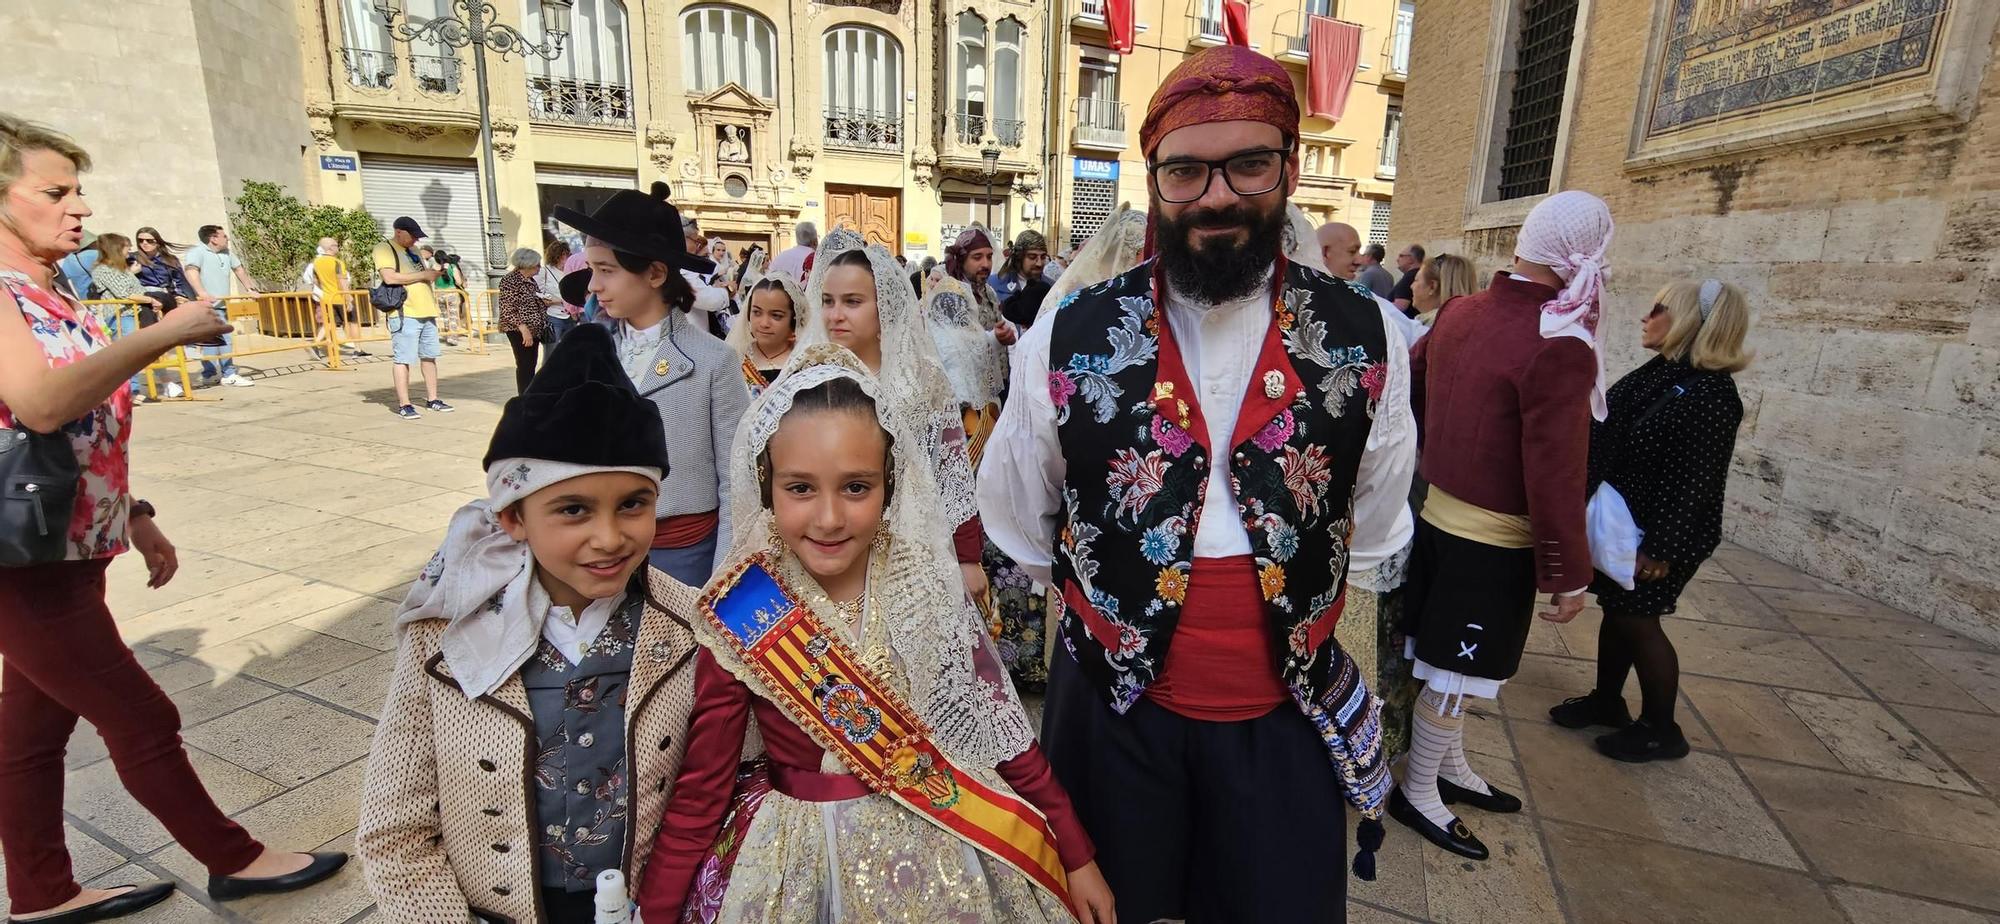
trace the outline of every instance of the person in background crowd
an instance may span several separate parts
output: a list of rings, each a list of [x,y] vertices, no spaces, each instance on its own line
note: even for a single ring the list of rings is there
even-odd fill
[[[1316,232],[1321,259],[1326,260],[1326,269],[1332,275],[1346,282],[1351,289],[1377,305],[1386,322],[1398,328],[1401,333],[1405,350],[1413,346],[1428,330],[1416,323],[1393,303],[1377,295],[1358,279],[1358,274],[1365,265],[1358,230],[1346,223],[1333,222],[1322,226]]]
[[[620,190],[589,216],[561,206],[553,210],[557,220],[586,234],[587,269],[565,279],[565,291],[580,283],[594,297],[609,320],[621,365],[641,394],[655,405],[665,426],[671,463],[655,509],[656,528],[649,557],[653,567],[688,585],[701,586],[730,547],[731,523],[723,514],[731,476],[723,464],[749,398],[741,372],[741,356],[703,329],[692,312],[696,297],[687,275],[713,273],[713,266],[671,235],[682,222],[665,182],[653,182],[649,193]]]
[[[89,251],[95,255],[87,297],[93,299],[119,299],[140,302],[138,307],[120,305],[106,306],[101,314],[116,337],[126,336],[141,327],[155,324],[162,315],[160,300],[147,294],[129,267],[136,262],[132,255],[130,239],[118,233],[108,233],[98,237]],[[134,404],[144,403],[146,396],[144,387],[145,377],[143,372],[134,375],[130,381],[130,390]]]
[[[1412,286],[1412,307],[1417,312],[1416,320],[1426,327],[1434,326],[1437,316],[1452,300],[1478,291],[1479,283],[1476,271],[1470,261],[1457,255],[1441,253],[1427,258]]]
[[[241,285],[244,294],[254,296],[260,294],[242,262],[228,250],[229,236],[220,225],[204,225],[197,231],[201,245],[189,250],[185,265],[196,271],[186,275],[196,299],[207,303],[227,322],[227,298],[230,294],[232,279]],[[240,375],[230,354],[233,347],[233,331],[223,333],[215,342],[202,344],[202,354],[219,360],[204,359],[201,364],[204,385],[255,386],[254,381]]]
[[[1493,699],[1518,669],[1534,616],[1537,591],[1550,595],[1541,619],[1564,624],[1581,612],[1591,572],[1585,515],[1589,421],[1602,413],[1602,376],[1595,331],[1613,217],[1601,199],[1574,189],[1550,196],[1529,212],[1519,233],[1511,271],[1500,271],[1486,290],[1459,299],[1412,351],[1413,383],[1423,434],[1422,477],[1429,484],[1408,569],[1404,622],[1414,674],[1426,684],[1413,713],[1413,747],[1390,810],[1393,816],[1440,848],[1479,861],[1489,850],[1446,806],[1454,801],[1499,814],[1520,811],[1520,798],[1491,787],[1465,758],[1463,701],[1468,695]]]
[[[731,298],[729,291],[719,283],[719,269],[697,271],[683,268],[681,272],[695,294],[693,309],[698,325],[716,339],[725,337],[728,329],[727,316]],[[685,217],[682,222],[686,252],[704,265],[714,267],[706,255],[708,249],[705,237],[694,219]]]
[[[100,254],[95,245],[98,236],[86,231],[82,241],[83,249],[65,256],[59,263],[59,268],[72,290],[72,294],[80,298],[85,298],[92,285],[92,273],[100,258]]]
[[[1051,284],[1043,274],[1049,259],[1046,240],[1038,231],[1023,231],[1009,250],[1006,262],[994,277],[994,289],[1000,301],[1002,315],[1018,327],[1025,328],[1032,323]]]
[[[916,265],[915,270],[910,273],[910,279],[913,292],[921,299],[926,289],[926,281],[937,264],[934,258],[926,256]]]
[[[193,297],[193,290],[178,255],[189,248],[166,241],[153,227],[140,227],[133,237],[137,252],[136,276],[147,293],[159,301],[164,313],[173,310],[180,300]]]
[[[1410,425],[1403,351],[1377,310],[1344,283],[1286,258],[1287,201],[1298,187],[1299,103],[1288,68],[1245,47],[1228,45],[1191,53],[1161,81],[1140,127],[1157,258],[1079,295],[1031,328],[1014,350],[1010,397],[979,474],[980,508],[993,541],[1064,601],[1045,708],[1043,745],[1091,837],[1124,921],[1339,921],[1345,908],[1346,803],[1361,815],[1355,873],[1372,879],[1389,779],[1379,748],[1379,708],[1333,631],[1348,574],[1368,571],[1401,548],[1411,458],[1374,444],[1375,429]]]
[[[539,343],[552,342],[545,305],[535,279],[541,267],[541,256],[529,248],[518,248],[511,256],[511,271],[502,278],[498,300],[498,325],[508,338],[516,369],[517,394],[525,392],[535,373]]]
[[[538,295],[543,305],[549,328],[549,343],[553,346],[576,324],[582,307],[569,305],[562,299],[560,281],[565,272],[562,268],[570,257],[572,250],[568,242],[558,238],[550,241],[543,251],[540,269],[536,277]]]
[[[727,342],[743,356],[744,379],[753,399],[764,390],[784,367],[791,356],[808,308],[803,290],[797,281],[782,273],[772,273],[750,281],[748,309],[731,331]]]
[[[0,112],[0,428],[54,435],[80,470],[73,503],[57,513],[65,540],[52,559],[0,570],[0,824],[10,922],[82,924],[126,916],[165,900],[176,890],[168,881],[84,889],[75,880],[63,817],[66,747],[81,718],[101,736],[123,787],[208,871],[208,896],[219,901],[301,889],[333,876],[348,858],[342,853],[304,854],[268,849],[220,810],[189,763],[176,706],[135,658],[106,605],[107,570],[113,557],[134,549],[145,559],[148,588],[167,586],[178,570],[177,550],[157,526],[155,508],[129,494],[131,407],[127,382],[164,352],[218,335],[227,325],[205,304],[185,304],[158,323],[114,340],[57,280],[56,263],[81,247],[82,220],[90,215],[78,178],[91,159],[73,140],[43,126]]]
[[[460,339],[454,332],[466,330],[465,315],[465,292],[458,261],[450,259],[450,252],[428,246],[421,246],[418,252],[426,267],[435,271],[437,275],[433,284],[434,294],[439,311],[439,321],[443,345],[453,347],[460,345]]]
[[[1381,263],[1387,252],[1382,244],[1371,243],[1361,249],[1359,269],[1355,278],[1367,286],[1376,297],[1389,299],[1395,287],[1396,280]]]
[[[439,277],[439,271],[426,265],[414,248],[425,235],[417,221],[405,215],[394,220],[391,238],[375,246],[370,257],[383,284],[404,286],[405,300],[401,308],[390,313],[385,325],[391,337],[393,360],[392,378],[397,402],[396,415],[409,421],[422,418],[409,397],[410,366],[419,364],[427,396],[426,408],[437,413],[452,413],[455,408],[439,399],[437,361],[441,353],[438,326],[438,307],[431,283]]]
[[[442,546],[411,587],[397,617],[395,668],[367,764],[356,844],[369,892],[384,920],[407,924],[490,922],[593,924],[597,874],[615,869],[636,882],[646,869],[671,782],[679,770],[694,692],[694,593],[650,571],[644,554],[653,534],[652,510],[669,457],[657,408],[634,392],[603,327],[572,331],[524,394],[508,401],[484,456],[488,494],[455,512]]]
[[[1413,285],[1416,273],[1425,260],[1425,250],[1420,244],[1411,243],[1397,255],[1397,265],[1401,274],[1389,297],[1398,309],[1408,314],[1413,314],[1412,302],[1413,298],[1411,289]]]
[[[934,465],[934,480],[941,492],[947,524],[953,527],[953,545],[966,591],[973,600],[983,599],[988,591],[987,576],[981,565],[983,531],[973,494],[973,473],[968,461],[964,418],[916,297],[903,291],[897,266],[884,248],[870,244],[852,229],[837,228],[825,238],[807,293],[810,315],[795,344],[795,351],[816,343],[835,342],[853,352],[883,383],[884,401],[909,404],[908,413],[928,415],[931,422],[926,450]]]
[[[770,262],[768,272],[783,272],[800,281],[808,278],[807,260],[815,253],[820,243],[820,236],[814,224],[809,221],[801,221],[795,227],[795,246],[778,253]]]
[[[1742,290],[1714,279],[1670,283],[1656,297],[1640,328],[1641,345],[1659,354],[1615,383],[1606,394],[1607,417],[1591,426],[1589,489],[1608,482],[1626,501],[1641,533],[1632,591],[1599,573],[1590,585],[1602,611],[1596,688],[1550,709],[1551,718],[1564,727],[1608,726],[1616,730],[1595,740],[1599,751],[1617,760],[1635,762],[1685,757],[1690,748],[1674,717],[1680,662],[1660,618],[1676,611],[1679,594],[1720,542],[1725,487],[1743,407],[1733,377],[1751,361],[1744,346],[1751,311]],[[1632,721],[1622,694],[1628,673],[1636,671],[1642,698],[1640,718]]]
[[[738,261],[729,253],[728,242],[720,237],[711,237],[707,241],[706,255],[717,268],[711,277],[733,297],[740,277]]]
[[[371,355],[354,344],[360,337],[357,314],[347,294],[353,285],[349,268],[339,256],[339,241],[332,237],[323,237],[318,243],[315,255],[309,263],[314,299],[320,307],[322,321],[313,343],[330,342],[333,327],[338,324],[347,340],[338,347],[346,357],[363,357]],[[315,346],[312,351],[316,358],[325,359],[325,353]]]

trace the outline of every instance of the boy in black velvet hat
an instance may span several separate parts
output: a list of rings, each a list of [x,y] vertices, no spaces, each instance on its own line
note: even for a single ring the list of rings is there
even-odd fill
[[[357,842],[370,890],[389,919],[404,922],[491,920],[589,924],[597,875],[613,869],[634,880],[642,873],[678,765],[692,702],[691,590],[652,570],[646,559],[655,532],[654,507],[669,460],[658,410],[634,390],[603,327],[583,326],[568,334],[524,393],[508,402],[485,456],[489,496],[456,512],[443,546],[414,583],[398,618],[398,662],[371,753]]]

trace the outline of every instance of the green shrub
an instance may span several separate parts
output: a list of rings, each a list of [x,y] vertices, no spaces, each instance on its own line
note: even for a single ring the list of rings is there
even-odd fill
[[[365,288],[372,276],[369,252],[383,239],[375,219],[364,209],[302,202],[275,183],[245,180],[241,194],[232,200],[230,218],[233,251],[244,263],[263,291],[296,291],[302,267],[315,256],[319,238],[330,236],[342,242],[341,256],[352,272],[354,285]]]

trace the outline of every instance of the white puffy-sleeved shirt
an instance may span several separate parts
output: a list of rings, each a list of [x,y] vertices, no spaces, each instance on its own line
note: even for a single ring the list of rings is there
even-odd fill
[[[1008,400],[985,450],[977,482],[978,505],[988,538],[1036,580],[1049,585],[1066,465],[1058,438],[1057,415],[1047,387],[1052,323],[1031,326],[1014,347]],[[1407,496],[1415,467],[1417,429],[1410,408],[1408,347],[1399,328],[1384,316],[1390,374],[1356,476],[1353,535],[1350,540],[1349,575],[1362,575],[1401,555],[1414,532]],[[1165,311],[1191,382],[1196,386],[1211,446],[1228,445],[1272,316],[1267,286],[1259,286],[1249,297],[1210,306],[1169,293]],[[1195,558],[1250,555],[1250,539],[1239,518],[1202,516],[1192,545]],[[1234,509],[1226,467],[1228,453],[1214,452],[1204,490],[1205,509]]]

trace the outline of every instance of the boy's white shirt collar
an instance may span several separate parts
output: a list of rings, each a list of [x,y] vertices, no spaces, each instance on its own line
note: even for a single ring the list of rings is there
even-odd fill
[[[540,580],[536,580],[530,589],[530,607],[540,606],[547,614],[542,623],[541,637],[558,650],[571,665],[579,664],[583,659],[585,651],[603,631],[627,598],[627,591],[621,591],[611,597],[591,601],[579,616],[569,607],[553,603]]]

